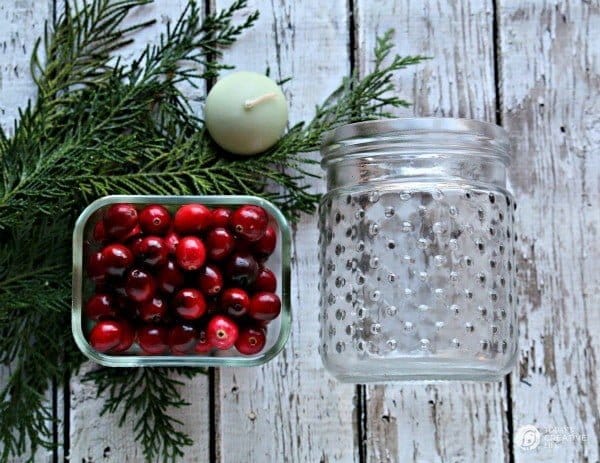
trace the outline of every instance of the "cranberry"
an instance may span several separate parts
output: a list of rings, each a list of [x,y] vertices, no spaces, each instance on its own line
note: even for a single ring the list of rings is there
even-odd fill
[[[120,343],[112,350],[115,352],[121,352],[125,351],[130,348],[133,344],[135,339],[135,331],[129,323],[125,321],[121,321],[120,323],[122,331],[121,334],[121,338]]]
[[[138,223],[138,215],[136,210],[133,205],[120,203],[111,205],[107,210],[103,219],[106,232],[109,236],[118,239],[123,239],[135,228]]]
[[[171,217],[169,211],[164,207],[160,205],[148,205],[139,213],[139,222],[142,229],[145,233],[152,235],[162,235],[167,232],[171,224]]]
[[[210,259],[217,261],[223,260],[226,257],[233,251],[235,244],[235,238],[229,231],[224,228],[213,228],[206,236],[206,242],[207,252]]]
[[[207,323],[207,334],[208,342],[214,347],[218,349],[225,350],[231,348],[236,342],[238,335],[238,328],[235,322],[223,315],[216,315]]]
[[[269,292],[275,292],[277,287],[277,282],[275,274],[271,270],[267,268],[261,268],[258,273],[257,277],[252,287],[253,291],[258,292],[262,291]]]
[[[185,354],[195,347],[196,341],[196,331],[194,327],[188,324],[177,324],[170,329],[168,336],[168,343],[172,353],[175,354]]]
[[[211,352],[212,348],[213,348],[208,339],[206,331],[206,327],[203,326],[198,329],[197,334],[197,342],[193,349],[197,353],[207,353]]]
[[[115,317],[116,313],[112,298],[109,294],[100,293],[92,296],[87,302],[85,306],[85,313],[88,319],[97,320]]]
[[[120,239],[121,242],[124,242],[131,241],[140,235],[141,235],[142,231],[139,225],[136,225],[132,230]]]
[[[127,276],[125,284],[125,289],[128,297],[133,301],[140,303],[150,300],[155,295],[156,286],[154,278],[147,272],[141,269],[132,269]]]
[[[211,264],[207,264],[201,272],[198,278],[198,284],[203,293],[208,296],[214,296],[221,292],[223,288],[224,283],[222,274],[218,267]]]
[[[136,257],[140,254],[141,250],[140,246],[144,238],[141,236],[135,236],[128,240],[125,244],[130,250],[135,258]]]
[[[228,288],[223,293],[220,300],[221,309],[231,316],[240,317],[244,315],[248,312],[250,304],[250,297],[245,290],[238,288]]]
[[[244,205],[233,212],[230,218],[230,225],[231,227],[237,235],[251,242],[259,240],[265,234],[268,224],[268,216],[264,209],[255,205]]]
[[[165,315],[167,310],[167,306],[163,298],[157,297],[153,297],[152,299],[145,302],[140,305],[138,310],[140,319],[145,322],[150,323],[156,323],[162,321]]]
[[[171,231],[165,236],[164,240],[166,244],[167,248],[168,254],[175,255],[177,246],[178,246],[179,242],[179,236],[176,232],[172,231]]]
[[[266,336],[265,329],[261,327],[254,327],[248,326],[240,329],[237,341],[235,343],[235,347],[241,354],[248,355],[252,355],[261,351],[264,347],[266,343]]]
[[[184,276],[180,269],[176,265],[173,261],[169,260],[165,266],[160,269],[157,275],[157,280],[158,286],[162,291],[166,293],[171,294],[177,289],[184,285]]]
[[[102,252],[97,252],[90,255],[87,261],[86,270],[89,277],[96,283],[100,284],[104,282],[105,277],[106,267],[104,259]]]
[[[275,319],[280,314],[281,308],[281,302],[279,298],[276,294],[268,292],[258,292],[253,295],[250,301],[249,314],[253,319],[268,321]]]
[[[277,234],[274,227],[268,226],[263,236],[257,241],[253,245],[253,250],[255,255],[259,261],[265,261],[274,251],[276,247]]]
[[[224,273],[231,281],[240,286],[246,287],[252,284],[256,279],[258,272],[258,265],[254,258],[250,253],[241,251],[240,252],[236,251],[230,256],[225,265]]]
[[[206,206],[199,204],[188,204],[181,207],[176,213],[174,219],[174,229],[181,234],[191,234],[201,232],[210,227],[212,223],[212,213]]]
[[[228,226],[231,214],[231,210],[224,208],[217,208],[212,211],[212,223],[214,227],[220,227],[224,228]]]
[[[168,346],[167,342],[168,334],[167,330],[164,326],[146,325],[139,328],[137,334],[138,343],[143,351],[148,354],[162,354],[167,350]]]
[[[197,270],[204,264],[206,257],[206,250],[202,241],[198,238],[194,236],[187,236],[182,238],[181,237],[179,244],[176,249],[176,259],[179,266],[183,269],[188,271]]]
[[[150,267],[159,267],[164,265],[167,261],[167,246],[162,238],[155,236],[145,236],[137,245],[134,252],[137,259],[142,263]]]
[[[106,273],[113,276],[122,276],[125,272],[133,263],[133,256],[130,250],[125,246],[121,244],[110,244],[103,248],[102,253],[102,257],[105,267]]]
[[[119,345],[121,341],[122,326],[119,322],[112,320],[99,321],[91,330],[89,336],[90,345],[98,352],[107,352],[113,349]]]
[[[105,241],[107,237],[106,232],[103,221],[98,221],[95,225],[93,231],[93,239],[97,242],[101,243]]]
[[[201,292],[195,289],[181,289],[175,296],[173,300],[173,306],[176,313],[181,317],[185,319],[192,320],[200,318],[206,313],[207,307],[206,302]]]

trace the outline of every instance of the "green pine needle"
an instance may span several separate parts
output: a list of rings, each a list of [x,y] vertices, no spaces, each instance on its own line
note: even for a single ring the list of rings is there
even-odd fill
[[[91,201],[106,194],[246,194],[263,196],[278,204],[289,218],[295,222],[302,212],[313,213],[320,197],[309,190],[311,160],[305,153],[317,150],[325,132],[341,124],[390,116],[389,109],[409,105],[395,94],[394,72],[422,61],[425,57],[392,57],[392,31],[377,39],[373,71],[362,77],[350,75],[324,103],[316,107],[314,119],[294,125],[274,147],[259,156],[240,158],[224,153],[208,136],[200,118],[191,110],[188,98],[181,92],[181,83],[201,89],[229,65],[221,63],[222,51],[255,23],[259,12],[250,13],[238,24],[233,18],[246,7],[246,0],[235,0],[229,8],[202,19],[199,6],[192,1],[174,24],[169,24],[155,45],[149,45],[128,65],[119,54],[122,47],[132,41],[136,32],[150,25],[151,21],[125,27],[123,21],[130,11],[151,0],[92,0],[83,6],[69,2],[65,13],[51,26],[47,26],[44,38],[37,42],[30,66],[38,89],[38,98],[23,108],[10,138],[0,128],[0,362],[10,367],[7,384],[0,391],[0,459],[4,462],[41,447],[52,448],[52,414],[44,397],[49,385],[77,372],[84,359],[77,349],[68,330],[70,311],[71,232],[76,215]],[[103,413],[119,413],[121,427],[133,416],[135,423],[133,431],[147,461],[176,461],[193,442],[169,411],[188,405],[179,392],[180,381],[171,377],[172,369],[156,368],[120,369],[102,368],[85,376],[96,383],[105,400]],[[201,372],[196,369],[177,369],[188,379]]]

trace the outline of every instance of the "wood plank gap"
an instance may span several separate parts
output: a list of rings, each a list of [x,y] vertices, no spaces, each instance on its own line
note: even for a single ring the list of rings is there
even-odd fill
[[[218,428],[216,420],[219,415],[216,411],[218,405],[217,400],[217,390],[218,372],[214,367],[210,367],[208,372],[209,384],[209,462],[214,463],[218,462],[217,455],[217,438]]]
[[[358,454],[359,458],[359,463],[367,463],[367,416],[366,393],[366,385],[356,385],[357,407],[357,435],[359,450]]]
[[[64,463],[68,463],[70,460],[70,424],[71,402],[71,391],[70,384],[71,378],[69,373],[65,372],[62,383],[63,391],[64,408],[63,409],[63,449]]]
[[[52,463],[58,463],[58,448],[59,444],[58,437],[58,423],[59,419],[58,414],[58,402],[57,383],[56,378],[53,378],[51,382],[51,388],[52,394],[51,398],[52,404],[52,438],[54,445],[52,452]]]
[[[358,29],[356,9],[355,0],[348,0],[348,11],[349,19],[348,23],[349,29],[349,39],[348,43],[349,51],[348,53],[350,66],[350,71],[352,75],[356,71],[357,55],[357,37]]]
[[[495,93],[495,120],[496,124],[502,126],[502,102],[501,83],[500,52],[500,29],[498,7],[498,0],[492,0],[492,27],[493,49],[493,66]],[[514,430],[512,393],[511,389],[512,381],[511,376],[507,375],[504,380],[506,395],[506,408],[505,417],[507,424],[506,455],[508,463],[515,463],[514,444]]]
[[[506,410],[507,430],[507,449],[508,463],[515,463],[514,440],[514,428],[513,413],[512,390],[512,379],[510,374],[505,377],[506,401],[507,406]]]
[[[492,0],[492,7],[493,11],[492,16],[492,28],[493,50],[493,67],[495,91],[495,120],[496,124],[502,126],[502,104],[501,81],[500,54],[500,41],[499,22],[497,0]],[[508,409],[513,405],[509,402]]]

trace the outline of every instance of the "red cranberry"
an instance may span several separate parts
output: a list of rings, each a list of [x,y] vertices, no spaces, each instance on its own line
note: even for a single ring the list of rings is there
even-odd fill
[[[168,254],[173,255],[175,255],[177,246],[178,246],[179,242],[179,236],[176,232],[172,231],[171,231],[169,232],[168,232],[164,239],[167,247]]]
[[[143,351],[148,354],[155,355],[164,353],[168,347],[167,341],[168,335],[167,329],[163,326],[151,325],[146,325],[139,328],[137,334],[138,343]]]
[[[167,310],[167,306],[163,298],[157,297],[153,297],[152,299],[145,302],[140,305],[138,310],[140,319],[145,322],[150,323],[156,323],[162,321],[165,315]]]
[[[212,264],[207,264],[201,272],[198,278],[198,284],[203,293],[208,296],[214,296],[221,292],[223,288],[224,283],[222,274],[218,267]]]
[[[160,205],[148,205],[139,213],[139,222],[142,229],[146,234],[155,235],[161,235],[161,236],[167,232],[171,224],[171,217],[169,211],[164,207]]]
[[[236,342],[238,335],[238,328],[235,322],[223,315],[216,315],[207,323],[207,337],[210,344],[214,347],[221,350],[226,350],[232,347]]]
[[[124,204],[120,203],[111,205],[107,210],[104,217],[104,227],[108,235],[116,239],[123,239],[135,228],[138,223],[138,215],[134,206],[130,204]]]
[[[197,334],[197,342],[194,348],[194,352],[203,354],[211,352],[213,348],[208,339],[206,331],[206,327],[203,326],[198,329]]]
[[[256,279],[258,272],[258,265],[253,256],[247,252],[239,252],[235,251],[228,259],[225,266],[224,272],[227,277],[238,286],[247,287],[251,285]]]
[[[85,306],[85,313],[86,317],[93,320],[97,320],[115,317],[116,313],[112,298],[109,294],[100,293],[92,296],[87,302]]]
[[[143,237],[138,235],[138,236],[133,237],[126,242],[125,244],[130,250],[135,258],[136,257],[140,254],[140,247],[142,242],[144,238]]]
[[[228,226],[231,214],[231,210],[224,208],[217,208],[212,211],[212,221],[214,227],[219,227],[224,228]]]
[[[102,249],[102,257],[105,267],[106,273],[113,276],[122,276],[127,269],[127,268],[131,266],[133,262],[133,256],[130,250],[125,246],[121,244],[111,244]]]
[[[150,267],[159,267],[164,265],[167,261],[167,246],[162,238],[155,236],[145,236],[137,245],[134,252],[137,259],[142,263]]]
[[[141,236],[142,231],[139,225],[136,225],[132,230],[119,240],[122,242],[132,241],[137,237]]]
[[[93,239],[97,242],[101,243],[105,241],[107,237],[106,232],[103,221],[98,221],[95,225],[93,231]]]
[[[277,282],[275,274],[271,270],[267,268],[263,268],[259,270],[259,271],[256,279],[252,287],[253,291],[258,292],[264,291],[265,292],[275,292],[277,287]]]
[[[204,264],[206,257],[206,250],[202,241],[198,238],[194,236],[188,236],[181,238],[176,250],[176,259],[179,266],[183,269],[189,271],[197,270]]]
[[[141,269],[132,269],[127,276],[125,284],[125,290],[128,297],[133,301],[140,303],[150,300],[155,295],[156,285],[154,279],[149,273]]]
[[[230,218],[230,225],[231,227],[237,235],[251,242],[259,240],[265,234],[268,224],[268,216],[264,209],[255,205],[244,205],[233,212]]]
[[[281,308],[281,302],[279,298],[276,294],[267,292],[258,292],[253,295],[250,301],[249,314],[253,319],[268,321],[275,319],[280,314]]]
[[[105,279],[106,267],[104,259],[102,252],[97,252],[90,255],[87,261],[86,270],[88,275],[94,282],[98,284],[102,284]]]
[[[221,309],[231,316],[240,317],[244,315],[248,312],[250,304],[250,297],[245,290],[238,288],[229,288],[223,291],[220,302]]]
[[[160,269],[157,275],[157,280],[158,286],[162,291],[166,293],[171,294],[177,289],[184,285],[184,276],[180,269],[176,265],[173,261],[169,260],[165,266]]]
[[[172,353],[175,354],[186,354],[195,347],[196,341],[196,331],[192,325],[186,324],[177,324],[170,329],[168,336],[168,343]]]
[[[266,333],[264,328],[247,326],[240,329],[237,341],[235,343],[236,348],[242,355],[252,355],[260,352],[264,347],[266,343]]]
[[[185,319],[192,320],[200,318],[206,313],[207,307],[206,302],[201,292],[195,289],[181,289],[175,296],[173,300],[173,306],[176,313],[181,317]]]
[[[202,232],[210,227],[212,223],[212,213],[206,206],[199,204],[188,204],[181,207],[176,213],[174,219],[174,229],[181,234],[190,234]]]
[[[253,245],[253,249],[254,253],[258,260],[265,261],[274,251],[276,247],[277,234],[274,227],[268,226],[263,236],[257,241]]]
[[[123,352],[130,348],[133,344],[135,339],[135,331],[129,323],[125,321],[121,321],[120,323],[122,331],[121,334],[121,338],[120,343],[112,350],[115,352]]]
[[[229,231],[224,228],[213,228],[206,236],[206,245],[209,258],[216,261],[222,260],[232,252],[235,246],[235,238]]]
[[[107,352],[113,349],[119,345],[121,341],[122,326],[119,322],[112,320],[99,321],[91,330],[89,336],[90,345],[98,352]]]

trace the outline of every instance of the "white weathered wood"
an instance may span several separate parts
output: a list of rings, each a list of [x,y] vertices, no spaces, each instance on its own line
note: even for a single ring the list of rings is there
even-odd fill
[[[357,461],[355,388],[350,385],[340,385],[324,372],[317,350],[318,343],[317,244],[318,233],[315,216],[303,218],[294,232],[294,259],[292,271],[292,293],[293,327],[290,339],[284,351],[274,360],[260,368],[242,369],[220,369],[217,383],[217,430],[220,438],[217,443],[218,461],[235,463],[243,461],[298,462],[344,462]],[[262,72],[270,65],[271,76],[277,79],[292,76],[293,80],[284,87],[290,106],[291,123],[312,117],[314,106],[326,97],[349,71],[347,3],[342,0],[329,1],[326,6],[313,2],[295,2],[254,0],[249,2],[248,10],[260,9],[261,17],[254,29],[246,34],[225,56],[225,62],[234,64],[240,69]],[[226,6],[230,2],[218,0],[216,7]],[[323,182],[314,182],[316,188],[323,192]]]
[[[521,312],[519,374],[512,383],[513,425],[515,432],[523,425],[535,425],[542,432],[542,442],[536,450],[522,449],[515,440],[515,462],[600,461],[600,409],[598,395],[600,343],[600,203],[600,6],[598,2],[544,1],[502,1],[498,2],[500,41],[499,52],[503,101],[502,120],[515,141],[515,154],[511,174],[518,202],[517,217],[520,229],[518,262],[521,278],[519,295]],[[552,436],[568,440],[549,445]]]
[[[14,122],[18,117],[18,108],[26,106],[28,99],[35,99],[36,92],[29,71],[30,58],[35,41],[43,33],[44,21],[52,19],[53,2],[49,0],[44,1],[28,0],[8,0],[0,3],[0,126],[9,134],[13,134]],[[51,462],[53,457],[53,451],[42,449],[35,454],[35,461],[44,462]],[[0,366],[0,385],[4,385],[10,373],[10,368]],[[53,394],[51,385],[46,395],[48,399],[48,406],[52,406]],[[22,458],[11,460],[11,463],[16,463],[27,460],[31,454],[25,454]]]
[[[415,103],[413,107],[397,112],[402,115],[470,117],[494,122],[495,110],[494,60],[493,51],[493,2],[437,0],[414,2],[406,0],[391,0],[379,3],[376,9],[368,0],[357,0],[357,36],[359,69],[363,73],[372,68],[372,52],[376,35],[380,35],[390,28],[395,28],[396,51],[402,55],[422,53],[434,59],[399,73],[399,91],[401,96]],[[504,383],[488,384],[473,384],[455,382],[439,385],[401,384],[367,387],[367,418],[366,422],[367,460],[373,462],[425,461],[430,462],[467,461],[502,461],[508,458],[506,433],[505,398],[506,388]]]
[[[103,398],[96,398],[96,390],[92,383],[81,383],[81,375],[71,379],[70,426],[70,460],[77,462],[143,462],[141,447],[135,442],[134,423],[131,419],[121,428],[117,427],[119,414],[98,417],[103,404]],[[172,412],[172,415],[183,422],[182,429],[194,439],[194,445],[186,449],[185,462],[203,462],[209,460],[209,391],[208,376],[201,375],[191,381],[180,377],[185,384],[182,388],[182,394],[191,405]],[[159,33],[164,31],[166,23],[177,19],[187,3],[186,0],[162,0],[139,8],[125,21],[130,24],[145,21],[152,18],[157,19],[157,24],[152,27],[138,33],[134,36],[135,42],[122,52],[125,59],[132,59],[148,43],[156,40]],[[88,363],[83,372],[92,366]]]

